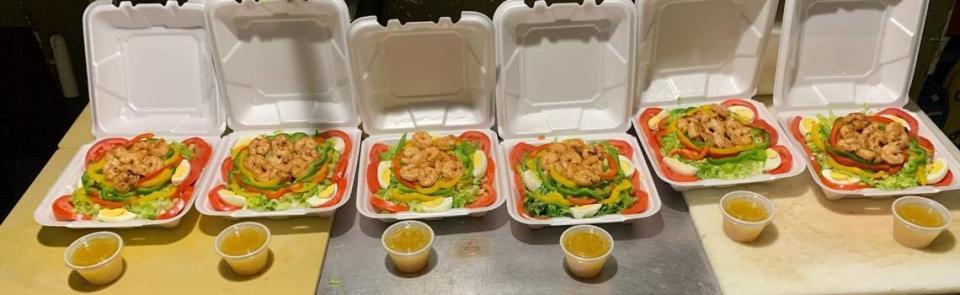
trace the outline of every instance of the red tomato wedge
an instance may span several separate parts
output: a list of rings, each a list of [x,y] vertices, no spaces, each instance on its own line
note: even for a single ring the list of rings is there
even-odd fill
[[[352,142],[348,134],[342,131],[336,130],[330,130],[322,132],[319,136],[322,138],[327,139],[333,137],[337,137],[341,138],[344,143],[344,148],[343,152],[340,156],[339,162],[335,165],[334,173],[332,178],[335,180],[344,177],[345,171],[349,162],[351,158],[350,155],[352,148]]]
[[[335,195],[334,195],[332,199],[314,208],[320,208],[327,207],[335,205],[339,203],[345,193],[346,189],[346,178],[341,178],[335,181],[335,185],[337,185],[337,191]]]
[[[77,213],[74,207],[70,201],[71,199],[71,195],[63,195],[54,201],[53,206],[53,210],[54,216],[57,220],[62,221],[87,220],[91,220],[91,216]]]
[[[658,156],[659,165],[664,176],[671,180],[678,182],[692,182],[697,181],[700,179],[696,176],[682,175],[677,173],[673,171],[666,165],[661,156]]]
[[[228,157],[226,158],[225,158],[221,165],[221,177],[224,183],[229,181],[229,175],[233,168],[234,162],[232,158],[233,157]]]
[[[494,187],[495,165],[493,159],[489,156],[487,156],[487,160],[488,166],[486,172],[486,181],[484,184],[486,194],[477,199],[472,203],[464,205],[467,208],[482,208],[493,204],[496,199],[497,193]]]
[[[953,175],[952,171],[948,171],[946,176],[939,182],[931,185],[935,186],[946,186],[952,184],[953,180]]]
[[[196,137],[192,137],[182,141],[182,143],[193,149],[193,157],[189,160],[191,168],[190,172],[186,178],[179,185],[180,189],[184,190],[188,187],[192,189],[193,184],[198,180],[212,153],[212,148],[207,142],[202,139]]]
[[[649,197],[648,193],[640,189],[641,187],[639,180],[639,175],[635,173],[631,178],[634,194],[636,201],[629,207],[620,212],[622,214],[635,214],[644,212],[648,209],[649,203]]]
[[[935,150],[933,145],[931,141],[926,138],[921,136],[917,136],[918,143],[921,147],[925,149],[930,153],[929,157],[933,157],[935,153]]]
[[[521,173],[518,169],[518,165],[520,165],[524,154],[533,153],[539,148],[526,143],[521,142],[516,145],[510,150],[508,162],[509,162],[510,168],[513,172],[513,179],[518,196],[515,200],[515,207],[519,215],[525,218],[534,219],[539,219],[531,217],[527,214],[524,206],[525,192],[523,185]]]
[[[792,168],[793,162],[792,156],[785,147],[781,145],[777,145],[770,148],[778,153],[781,159],[781,164],[776,168],[767,172],[767,173],[772,174],[780,174],[788,172]]]
[[[745,100],[741,99],[727,99],[721,103],[721,105],[728,108],[732,106],[741,106],[749,108],[753,112],[754,116],[754,122],[759,121],[759,114],[755,106],[751,103]]]
[[[155,217],[156,220],[160,220],[172,218],[178,215],[185,207],[185,203],[189,201],[193,193],[193,187],[186,187],[183,191],[177,191],[178,195],[172,207]]]
[[[387,211],[395,213],[400,212],[408,211],[409,209],[407,206],[401,203],[396,203],[384,200],[374,196],[371,196],[371,204],[376,208],[383,211]]]
[[[224,188],[223,183],[211,189],[208,193],[208,200],[210,204],[215,210],[220,211],[234,211],[240,209],[241,207],[236,206],[226,203],[221,200],[219,196],[218,191]]]
[[[900,118],[907,122],[909,129],[909,134],[916,136],[919,131],[919,125],[917,120],[912,116],[908,113],[901,109],[897,108],[887,108],[875,114],[876,116],[883,115],[892,115]]]
[[[608,140],[608,143],[612,146],[617,149],[619,154],[631,159],[633,158],[633,151],[631,146],[628,142],[621,140]]]
[[[477,131],[466,131],[459,136],[461,139],[478,143],[480,145],[480,149],[484,151],[485,154],[489,154],[491,146],[491,139],[485,134],[481,132]]]
[[[648,122],[654,117],[662,111],[664,110],[660,108],[648,108],[640,115],[638,119],[639,123],[638,125],[642,134],[647,138],[650,143],[653,153],[659,155],[660,151],[659,147],[661,144],[659,141],[659,137],[655,136],[655,134],[652,129],[649,128]]]

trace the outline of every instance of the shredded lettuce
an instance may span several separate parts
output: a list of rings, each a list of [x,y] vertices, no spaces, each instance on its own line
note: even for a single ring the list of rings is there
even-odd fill
[[[136,203],[126,206],[127,210],[137,215],[138,218],[145,219],[154,219],[158,215],[162,213],[168,209],[173,206],[173,201],[169,198],[164,198],[142,203]]]
[[[747,158],[739,161],[717,164],[712,164],[704,160],[696,161],[690,163],[698,168],[697,176],[703,179],[711,178],[720,179],[735,179],[748,177],[762,173],[762,170],[764,161],[751,158]]]
[[[921,165],[926,165],[927,161],[927,152],[920,147],[916,140],[911,139],[909,143],[908,153],[909,153],[908,159],[904,164],[902,168],[897,174],[880,179],[868,178],[861,179],[863,182],[874,186],[879,189],[890,190],[902,189],[914,187],[918,185],[917,176],[918,170]]]
[[[661,149],[661,153],[665,156],[671,151],[680,148],[680,144],[678,136],[676,132],[672,132],[660,138],[662,144]]]

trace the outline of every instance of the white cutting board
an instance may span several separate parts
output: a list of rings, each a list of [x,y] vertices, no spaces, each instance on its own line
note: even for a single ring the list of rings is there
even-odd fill
[[[706,253],[723,292],[727,294],[826,293],[927,293],[960,292],[960,247],[956,244],[960,235],[960,192],[948,192],[930,196],[951,210],[953,217],[952,226],[927,249],[917,250],[904,247],[894,241],[892,234],[893,218],[889,209],[893,199],[863,199],[827,200],[807,173],[770,183],[738,186],[731,188],[698,190],[683,192],[689,211]],[[722,217],[718,203],[722,195],[732,190],[751,190],[768,196],[777,208],[777,214],[758,240],[749,244],[740,244],[727,238],[721,229]],[[960,153],[954,148],[951,153]]]

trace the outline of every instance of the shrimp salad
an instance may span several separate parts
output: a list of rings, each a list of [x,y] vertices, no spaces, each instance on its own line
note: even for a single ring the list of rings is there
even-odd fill
[[[345,171],[350,158],[351,138],[345,133],[336,129],[311,135],[303,132],[289,133],[277,133],[240,140],[232,149],[229,156],[221,164],[221,184],[216,186],[208,192],[208,200],[213,209],[220,211],[233,211],[245,209],[255,211],[281,211],[293,208],[321,208],[335,205],[339,203],[346,189]]]
[[[389,213],[408,212],[441,212],[457,208],[481,208],[492,205],[497,197],[494,185],[496,168],[491,155],[491,139],[485,134],[475,131],[467,131],[458,136],[450,135],[436,136],[420,131],[411,134],[404,134],[398,142],[391,146],[381,143],[372,146],[366,174],[367,187],[373,195],[370,199],[371,205],[380,212]]]
[[[122,222],[135,219],[158,220],[168,219],[179,215],[191,199],[195,183],[211,155],[211,146],[200,138],[192,138],[177,142],[156,138],[151,133],[145,133],[128,140],[123,138],[108,138],[97,142],[87,152],[84,162],[84,170],[77,189],[70,195],[62,196],[55,201],[52,208],[55,218],[60,221],[93,220],[104,222]]]
[[[764,173],[769,174],[780,174],[788,172],[792,166],[792,157],[786,148],[778,143],[778,135],[775,129],[759,116],[754,104],[738,99],[729,99],[721,103],[671,109],[647,108],[639,117],[639,128],[650,144],[661,171],[667,179],[677,182],[693,182],[704,179],[741,179]]]
[[[868,188],[875,188],[885,190],[896,190],[926,185],[941,186],[952,184],[953,178],[948,162],[942,158],[935,157],[933,144],[927,139],[919,135],[918,123],[914,117],[897,108],[889,108],[872,114],[865,112],[853,112],[840,117],[832,114],[805,117],[797,116],[790,121],[790,132],[801,143],[822,183],[829,188],[840,190],[852,190]]]
[[[538,219],[561,217],[586,218],[611,214],[634,214],[646,211],[649,202],[647,193],[641,189],[639,174],[635,170],[631,160],[633,151],[628,143],[618,140],[585,141],[581,139],[566,139],[536,146],[525,143],[519,143],[511,149],[509,159],[514,178],[515,186],[520,197],[516,200],[518,213],[524,217]]]

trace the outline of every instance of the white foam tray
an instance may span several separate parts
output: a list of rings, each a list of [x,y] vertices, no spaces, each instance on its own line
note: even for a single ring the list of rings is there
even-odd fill
[[[788,151],[793,159],[793,167],[785,173],[776,175],[767,174],[765,173],[744,178],[728,180],[722,179],[704,179],[692,182],[678,182],[665,177],[659,163],[659,155],[655,155],[651,147],[652,143],[643,133],[640,124],[638,116],[634,118],[633,123],[648,158],[650,158],[652,163],[656,163],[652,168],[661,179],[671,185],[675,190],[682,191],[693,189],[716,187],[727,187],[750,183],[757,183],[768,182],[797,175],[801,173],[806,167],[806,162],[801,160],[803,152],[799,150],[793,145],[788,143],[789,139],[785,138],[790,134],[785,132],[777,122],[777,118],[771,115],[763,104],[750,100],[743,100],[750,103],[757,109],[758,114],[757,118],[765,120],[778,134],[778,141],[773,145],[783,145]],[[661,108],[668,109],[681,108],[702,105],[704,103],[691,103],[666,106],[658,106]],[[640,114],[650,107],[645,107],[640,110]],[[722,103],[722,101],[718,101],[714,103]]]
[[[222,183],[222,172],[220,168],[224,159],[230,156],[231,150],[241,139],[254,138],[260,135],[273,134],[273,131],[269,132],[255,131],[251,130],[234,132],[224,137],[221,143],[215,151],[208,166],[208,171],[201,180],[197,190],[200,194],[196,201],[196,207],[199,212],[205,215],[226,217],[232,219],[255,218],[286,218],[296,216],[312,215],[330,217],[340,207],[348,202],[352,193],[353,181],[356,170],[356,156],[359,150],[359,142],[361,138],[361,132],[358,128],[332,129],[345,132],[349,135],[352,145],[347,156],[349,160],[344,175],[347,179],[346,191],[340,201],[332,206],[320,208],[293,208],[281,211],[257,211],[246,209],[227,212],[217,210],[212,207],[208,199],[208,194],[211,189]],[[290,129],[277,130],[286,133],[304,132],[311,135],[317,132],[323,132],[330,129],[312,129],[294,128]]]
[[[379,143],[392,146],[399,142],[402,135],[395,134],[383,135],[373,135],[362,142],[360,165],[361,169],[358,177],[357,209],[363,216],[387,222],[412,219],[433,220],[451,217],[467,216],[480,217],[501,206],[505,201],[504,173],[499,166],[504,163],[501,152],[497,147],[497,135],[489,129],[477,130],[437,131],[429,131],[433,135],[453,135],[458,136],[466,131],[478,131],[487,135],[491,141],[491,153],[490,158],[494,161],[496,172],[494,186],[497,191],[496,199],[493,204],[482,208],[456,208],[442,212],[427,213],[417,212],[379,213],[372,205],[370,201],[374,196],[366,184],[366,170],[369,163],[369,154],[371,147]]]
[[[509,215],[516,221],[534,228],[549,226],[562,226],[586,224],[618,223],[627,222],[648,217],[658,213],[662,205],[659,194],[653,181],[651,175],[635,138],[627,134],[621,133],[608,133],[604,134],[593,134],[581,136],[562,136],[554,138],[505,140],[501,145],[501,158],[499,162],[504,164],[498,173],[502,174],[508,179],[510,199],[507,203]],[[552,142],[555,140],[560,141],[571,138],[578,138],[589,141],[594,140],[609,140],[616,139],[628,142],[633,150],[633,155],[630,161],[640,175],[641,189],[648,194],[648,209],[641,213],[627,215],[621,214],[612,214],[580,219],[568,217],[561,217],[541,219],[532,219],[523,217],[520,213],[517,202],[524,202],[515,188],[525,186],[521,183],[514,183],[514,170],[509,165],[509,153],[518,143],[527,143],[535,146]]]
[[[33,215],[36,222],[44,226],[62,227],[79,229],[84,228],[134,228],[148,226],[157,226],[167,228],[172,228],[177,226],[184,215],[190,211],[196,198],[202,195],[199,190],[201,179],[211,170],[207,170],[210,166],[209,161],[205,167],[195,167],[191,169],[205,169],[194,185],[194,192],[190,200],[185,202],[183,210],[175,217],[163,220],[148,220],[138,219],[122,222],[105,222],[94,220],[60,221],[55,218],[52,211],[52,205],[60,196],[71,194],[80,186],[80,180],[85,168],[83,163],[88,150],[95,142],[80,147],[78,151],[70,160],[62,173],[47,192],[44,198],[35,210]],[[216,147],[219,137],[199,137],[208,143],[212,148]],[[180,141],[190,137],[164,137],[165,140]]]

